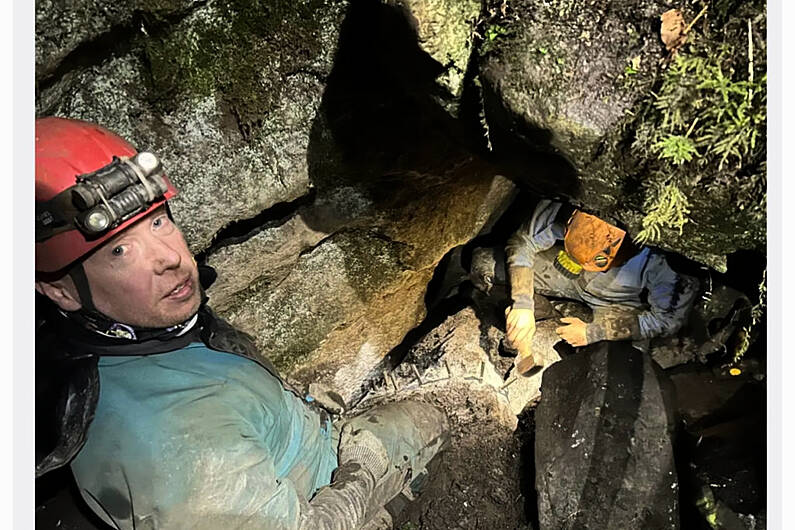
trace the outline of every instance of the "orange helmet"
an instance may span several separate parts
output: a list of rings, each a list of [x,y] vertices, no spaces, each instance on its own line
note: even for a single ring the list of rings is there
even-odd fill
[[[36,234],[36,272],[50,273],[62,270],[176,195],[177,191],[162,170],[162,166],[156,156],[147,152],[138,153],[132,145],[113,133],[99,126],[78,120],[49,117],[36,120],[35,166]]]
[[[564,239],[564,246],[567,254],[572,258],[586,271],[600,272],[608,270],[612,265],[626,235],[625,231],[597,217],[575,209],[567,224],[567,229]]]

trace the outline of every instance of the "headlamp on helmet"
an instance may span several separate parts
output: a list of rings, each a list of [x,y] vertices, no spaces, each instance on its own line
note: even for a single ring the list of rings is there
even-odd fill
[[[111,163],[93,172],[77,176],[75,185],[66,189],[47,202],[37,204],[36,221],[36,241],[43,241],[60,232],[77,228],[88,238],[97,237],[146,209],[165,194],[168,188],[160,161],[152,152],[143,151],[131,157],[114,157]]]

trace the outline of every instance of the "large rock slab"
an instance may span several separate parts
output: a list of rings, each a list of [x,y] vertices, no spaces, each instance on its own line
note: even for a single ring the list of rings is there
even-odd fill
[[[765,98],[764,86],[758,87],[752,103],[722,98],[715,86],[718,68],[730,73],[723,80],[739,88],[748,78],[748,19],[753,21],[756,79],[764,75],[764,2],[738,3],[711,8],[688,35],[688,44],[674,56],[669,55],[660,37],[660,16],[673,6],[660,0],[625,0],[618,2],[594,2],[583,0],[555,0],[511,5],[512,15],[494,23],[496,37],[482,51],[479,76],[483,85],[486,122],[495,154],[512,166],[515,177],[536,193],[547,196],[563,195],[606,218],[625,223],[633,237],[642,233],[645,241],[725,272],[727,255],[739,249],[762,248],[765,241],[765,152],[763,147]],[[732,113],[735,104],[758,116],[744,125],[747,135],[731,132],[729,123],[718,125],[701,111],[706,106]],[[690,136],[694,139],[692,158],[676,160],[670,142]],[[749,151],[739,156],[723,157],[719,144],[736,143]],[[699,10],[682,7],[687,24],[695,18]],[[759,134],[757,144],[746,136]],[[712,142],[703,139],[717,134]]]
[[[678,483],[671,440],[674,425],[670,386],[651,358],[625,343],[599,343],[564,359],[546,371],[542,385],[542,398],[535,415],[536,427],[535,455],[539,518],[542,529],[679,528]]]
[[[348,400],[359,392],[362,384],[382,360],[425,315],[424,294],[435,267],[447,251],[473,237],[504,207],[514,188],[505,178],[452,180],[442,185],[438,181],[408,203],[405,198],[393,197],[396,202],[376,207],[350,189],[335,188],[338,202],[321,200],[273,230],[266,230],[235,247],[227,247],[207,259],[218,268],[220,277],[227,266],[233,277],[246,276],[218,286],[223,298],[223,315],[235,325],[255,336],[262,353],[303,382],[322,381]],[[279,245],[269,242],[269,237],[281,230]],[[239,258],[223,264],[235,252]],[[295,263],[288,271],[283,265]],[[356,218],[346,220],[345,214]]]
[[[123,136],[139,148],[153,150],[161,156],[168,173],[181,192],[173,202],[173,210],[194,253],[209,247],[217,231],[234,221],[251,218],[278,203],[289,202],[308,193],[311,187],[307,151],[323,93],[325,76],[329,74],[347,3],[309,1],[295,4],[277,3],[268,10],[257,10],[241,2],[236,11],[230,2],[204,2],[176,22],[152,35],[131,36],[125,53],[99,59],[98,64],[78,65],[39,90],[36,113],[81,119],[98,123]],[[39,9],[38,17],[52,16]],[[82,12],[77,4],[71,13]]]

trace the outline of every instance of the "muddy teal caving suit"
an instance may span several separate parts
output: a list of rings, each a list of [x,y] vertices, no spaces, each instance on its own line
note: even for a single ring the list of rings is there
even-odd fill
[[[332,423],[326,414],[286,384],[268,363],[253,360],[254,343],[203,307],[194,326],[183,334],[135,342],[96,336],[61,319],[54,335],[74,360],[91,361],[81,384],[61,404],[62,436],[58,447],[37,466],[37,474],[70,462],[79,490],[91,509],[111,527],[121,529],[246,529],[341,530],[357,528],[400,491],[409,479],[421,474],[446,441],[447,420],[440,411],[422,403],[408,401],[377,407],[361,415]],[[380,479],[357,459],[338,463],[341,426],[371,431],[384,446],[389,467]]]
[[[257,520],[262,528],[293,528],[300,512],[300,501],[309,499],[321,487],[330,483],[332,471],[337,467],[336,447],[332,441],[330,420],[323,422],[275,377],[250,360],[232,354],[211,350],[201,343],[194,343],[177,351],[148,356],[104,357],[99,360],[100,397],[85,445],[71,465],[81,492],[89,505],[109,523],[120,528],[189,528],[215,521],[219,530],[227,525],[238,528],[237,520]]]
[[[542,199],[533,214],[508,240],[505,251],[508,267],[527,267],[533,270],[535,290],[543,295],[570,299],[584,302],[593,310],[594,320],[586,326],[586,338],[589,344],[603,340],[633,339],[634,345],[648,351],[648,340],[655,337],[668,336],[677,332],[685,323],[697,291],[697,283],[694,278],[674,272],[667,263],[664,254],[646,247],[622,264],[603,272],[582,271],[575,279],[567,277],[553,265],[565,234],[567,220],[560,217],[562,203]],[[534,309],[532,296],[512,294],[513,307]]]

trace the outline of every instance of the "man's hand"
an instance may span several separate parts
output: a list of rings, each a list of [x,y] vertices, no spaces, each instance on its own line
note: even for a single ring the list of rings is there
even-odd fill
[[[518,348],[520,344],[527,343],[531,343],[533,337],[536,329],[534,311],[530,309],[514,308],[508,308],[506,311],[506,336],[511,345]]]
[[[587,324],[580,319],[575,317],[565,317],[560,320],[567,325],[556,328],[556,333],[565,341],[571,345],[577,347],[587,345],[586,332],[586,328]]]

